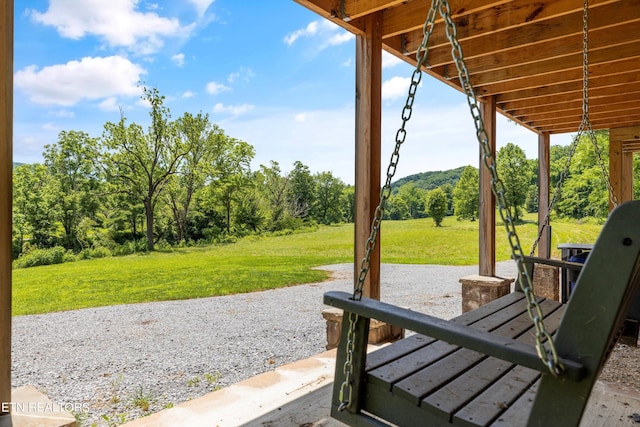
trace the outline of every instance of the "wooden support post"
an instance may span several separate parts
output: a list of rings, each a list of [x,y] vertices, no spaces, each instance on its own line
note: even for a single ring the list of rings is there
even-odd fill
[[[633,127],[610,129],[609,138],[610,142],[609,149],[609,177],[613,192],[619,204],[633,199],[633,152],[636,151],[637,143],[640,138],[640,126]],[[613,205],[610,200],[609,205],[609,210],[613,209]]]
[[[13,28],[14,4],[13,0],[0,2],[0,403],[11,402],[11,325],[12,271],[11,267],[12,257],[12,140],[13,114]],[[6,413],[1,411],[6,408],[0,407],[0,419],[10,417]]]
[[[543,224],[549,207],[550,199],[550,137],[549,133],[541,133],[538,137],[538,168],[539,172],[538,177],[538,232],[540,232],[540,228]],[[550,228],[550,224],[546,224],[548,225],[543,232],[537,247],[539,257],[550,258],[551,252],[551,236],[549,232]]]
[[[370,234],[371,223],[380,198],[381,142],[381,111],[382,61],[381,12],[365,17],[365,33],[356,36],[356,113],[355,126],[356,130],[355,143],[355,196],[356,202],[354,243],[355,271],[355,281],[358,277],[361,262],[366,250],[366,242]],[[378,235],[375,251],[371,255],[369,272],[363,288],[363,296],[380,300],[380,248]]]
[[[479,182],[479,276],[495,276],[495,198],[491,189],[491,176],[484,164],[484,159],[480,151]],[[481,113],[483,118],[485,129],[488,135],[490,148],[495,155],[496,148],[496,103],[494,95],[482,100],[481,109]]]

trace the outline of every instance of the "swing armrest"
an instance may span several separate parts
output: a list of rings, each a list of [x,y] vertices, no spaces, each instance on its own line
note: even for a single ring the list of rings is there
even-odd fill
[[[540,360],[534,347],[515,340],[435,317],[388,304],[372,299],[364,298],[360,301],[354,301],[351,293],[332,291],[324,294],[324,303],[331,306],[371,319],[375,319],[389,324],[407,329],[462,347],[533,369],[548,374],[548,367]],[[560,358],[560,362],[564,365],[566,374],[570,379],[578,381],[585,376],[585,370],[582,364],[572,360]]]
[[[530,256],[525,256],[523,257],[525,264],[533,263],[531,264],[540,264],[552,266],[575,271],[579,271],[583,269],[584,264],[575,262],[566,261],[555,259],[546,258]]]

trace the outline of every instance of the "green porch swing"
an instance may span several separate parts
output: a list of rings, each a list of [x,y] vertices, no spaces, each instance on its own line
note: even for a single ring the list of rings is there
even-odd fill
[[[620,333],[621,326],[633,298],[640,292],[640,202],[628,202],[615,209],[607,221],[578,279],[578,283],[569,303],[563,304],[535,296],[530,273],[525,266],[525,258],[504,195],[504,187],[498,176],[475,94],[466,68],[447,0],[433,0],[423,29],[424,37],[417,55],[417,63],[386,178],[353,294],[342,292],[327,292],[324,303],[344,310],[341,340],[338,348],[331,415],[348,425],[365,426],[523,425],[536,426],[570,426],[579,424],[594,383]],[[399,150],[406,137],[405,125],[410,118],[415,95],[428,53],[428,41],[438,12],[444,20],[461,84],[467,96],[484,162],[492,177],[492,188],[518,270],[520,290],[449,321],[444,320],[363,297],[362,290],[399,155]],[[367,355],[367,341],[370,318],[412,330],[416,334]],[[588,7],[585,0],[585,20]]]

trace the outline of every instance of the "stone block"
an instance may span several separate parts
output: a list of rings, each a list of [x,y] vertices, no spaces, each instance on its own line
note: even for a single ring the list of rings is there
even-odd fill
[[[542,264],[538,264],[534,266],[533,278],[534,294],[538,296],[555,300],[560,302],[560,277],[559,268],[557,267]]]
[[[462,312],[464,313],[477,308],[485,304],[508,294],[511,292],[511,283],[515,280],[511,278],[505,278],[474,275],[459,278],[459,281],[462,285]]]
[[[404,329],[399,327],[394,326],[372,319],[370,323],[368,343],[373,344],[378,344],[395,341],[404,338]],[[330,350],[337,347],[340,340],[343,314],[342,310],[335,308],[329,308],[322,311],[322,315],[326,322],[327,340],[326,350]]]

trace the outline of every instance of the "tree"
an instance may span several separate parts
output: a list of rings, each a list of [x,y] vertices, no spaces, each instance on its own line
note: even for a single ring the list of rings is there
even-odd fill
[[[447,198],[445,192],[439,187],[427,193],[426,203],[427,209],[428,214],[432,217],[435,223],[436,227],[440,227],[446,213],[447,207]]]
[[[145,209],[147,249],[154,250],[154,213],[158,201],[171,176],[176,173],[182,160],[188,151],[178,136],[174,125],[170,120],[170,111],[164,104],[164,98],[156,88],[151,89],[143,88],[142,99],[150,104],[151,123],[146,134],[141,127],[134,123],[126,126],[126,119],[122,113],[119,123],[106,122],[102,138],[104,171],[109,179],[119,190],[127,193],[133,198],[141,201]]]
[[[271,166],[260,165],[260,169],[255,175],[258,190],[262,198],[264,208],[269,224],[271,230],[278,230],[286,228],[288,222],[287,195],[289,184],[288,176],[283,176],[278,162],[270,161]]]
[[[479,173],[477,169],[471,166],[467,166],[463,171],[461,176],[453,192],[454,208],[454,213],[459,220],[468,220],[475,221],[479,213]]]
[[[61,196],[60,185],[57,179],[49,174],[47,168],[41,164],[24,164],[15,169],[14,174],[13,209],[18,222],[14,224],[14,232],[20,241],[24,241],[24,235],[30,232],[32,236],[32,242],[38,247],[43,248],[53,246],[55,242],[58,222],[60,218],[60,210],[57,201]]]
[[[239,203],[244,197],[243,190],[250,184],[251,176],[250,163],[255,154],[254,147],[246,142],[234,138],[224,137],[222,147],[220,154],[217,158],[214,167],[214,176],[211,185],[215,187],[215,192],[218,196],[219,200],[223,207],[227,233],[231,234],[231,227],[232,207],[233,203]]]
[[[177,136],[185,148],[186,153],[176,173],[172,175],[168,182],[166,194],[175,224],[177,234],[176,241],[182,241],[188,238],[186,230],[193,197],[195,192],[204,187],[205,183],[211,178],[214,172],[213,164],[221,154],[223,144],[226,137],[221,129],[217,125],[210,123],[208,115],[200,113],[194,116],[188,112],[175,122]]]
[[[510,210],[511,215],[514,220],[519,220],[521,215],[521,208],[525,203],[531,177],[530,163],[527,160],[524,151],[519,147],[512,143],[508,143],[498,151],[496,163],[498,173],[504,185],[505,191],[505,198]]]
[[[98,154],[97,149],[97,139],[91,137],[85,133],[72,130],[68,132],[64,131],[60,132],[57,143],[45,146],[45,150],[43,154],[48,173],[59,182],[60,197],[56,200],[65,234],[63,241],[66,248],[73,249],[80,245],[81,247],[86,245],[86,240],[82,243],[78,238],[78,227],[85,218],[94,219],[99,205],[97,190],[100,184],[97,174],[96,163]]]
[[[351,185],[345,187],[343,191],[341,206],[343,206],[343,218],[346,222],[353,223],[355,219],[355,187]]]
[[[399,220],[405,220],[411,218],[409,206],[408,207],[407,203],[404,198],[399,197],[396,195],[391,195],[387,200],[385,204],[384,219]]]
[[[303,219],[308,217],[315,202],[316,183],[308,167],[298,160],[294,164],[294,168],[289,175],[289,191],[287,195],[292,215]]]
[[[409,218],[421,218],[425,216],[425,203],[427,191],[420,188],[416,187],[414,183],[407,183],[398,188],[397,194],[395,192],[395,197],[403,200],[408,210],[408,214]]]
[[[593,144],[588,134],[582,134],[577,144],[565,181],[561,187],[561,196],[556,204],[556,212],[561,216],[566,216],[578,219],[588,216],[605,217],[608,212],[608,203],[609,199],[607,183],[600,164],[600,159],[606,166],[608,162],[608,131],[596,131],[595,135],[597,147]],[[566,157],[563,163],[566,164]]]
[[[340,179],[333,176],[331,172],[322,172],[315,175],[317,193],[316,202],[313,208],[313,216],[319,223],[326,224],[330,224],[340,222],[342,218],[342,213],[340,203],[343,192],[345,188],[345,184]]]

